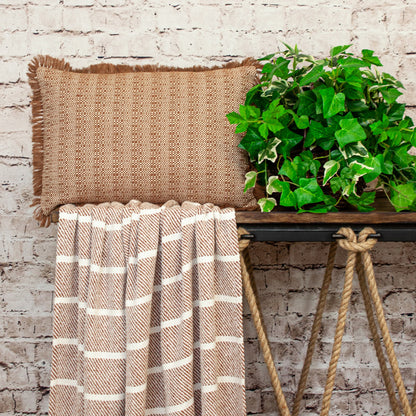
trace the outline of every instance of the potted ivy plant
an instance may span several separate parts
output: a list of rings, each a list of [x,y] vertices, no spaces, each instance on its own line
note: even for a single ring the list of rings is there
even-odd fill
[[[411,118],[405,115],[405,104],[397,102],[403,87],[402,83],[390,75],[377,69],[383,65],[372,50],[364,49],[358,57],[348,51],[351,45],[337,46],[331,49],[329,57],[320,60],[303,53],[297,48],[285,44],[286,50],[258,59],[262,64],[260,82],[247,93],[245,103],[240,106],[239,111],[227,115],[229,122],[236,125],[236,133],[245,133],[239,146],[247,152],[255,169],[246,174],[245,192],[257,184],[264,187],[266,195],[258,201],[262,211],[269,212],[277,205],[303,212],[331,212],[351,206],[361,211],[371,211],[377,189],[382,190],[396,211],[416,210],[416,156],[409,154],[409,149],[416,144],[416,135]]]

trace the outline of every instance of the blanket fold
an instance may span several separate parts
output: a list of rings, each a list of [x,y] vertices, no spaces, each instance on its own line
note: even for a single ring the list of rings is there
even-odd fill
[[[168,415],[245,416],[244,361],[242,319],[242,295],[237,230],[233,208],[221,209],[211,204],[177,203],[170,201],[162,206],[132,201],[126,205],[111,203],[78,207],[67,205],[60,208],[56,264],[53,342],[49,415],[54,416],[113,416]]]

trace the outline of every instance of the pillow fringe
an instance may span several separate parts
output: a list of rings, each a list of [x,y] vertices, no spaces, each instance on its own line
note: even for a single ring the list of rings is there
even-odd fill
[[[34,197],[31,206],[37,206],[34,215],[35,219],[39,220],[41,226],[47,226],[51,223],[48,215],[44,215],[40,207],[40,197],[42,193],[43,156],[44,152],[43,142],[44,138],[44,124],[42,100],[40,86],[37,77],[37,69],[40,67],[45,67],[63,70],[70,70],[70,65],[63,60],[56,59],[49,56],[38,56],[33,58],[28,67],[28,71],[27,75],[29,80],[29,84],[32,90],[32,135],[33,179],[33,187]]]

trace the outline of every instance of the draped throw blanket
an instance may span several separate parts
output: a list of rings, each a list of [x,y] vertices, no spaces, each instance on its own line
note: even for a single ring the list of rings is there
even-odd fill
[[[161,207],[133,201],[126,205],[111,203],[78,207],[66,204],[60,211],[57,247],[51,389],[49,411],[51,416],[180,415],[245,416],[244,364],[242,322],[242,294],[237,231],[234,209],[221,209],[211,204],[177,203],[170,201]]]

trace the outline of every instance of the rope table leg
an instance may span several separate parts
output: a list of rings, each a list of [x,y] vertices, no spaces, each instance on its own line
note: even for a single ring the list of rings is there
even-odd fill
[[[330,287],[337,248],[337,243],[332,243],[329,250],[327,265],[318,303],[317,309],[312,327],[310,340],[308,346],[305,360],[303,366],[302,371],[295,398],[292,412],[292,416],[298,416],[299,414],[301,402],[303,397],[309,372],[311,366],[313,354],[318,336],[321,328],[322,318],[326,302],[327,295]]]
[[[397,388],[401,406],[405,416],[416,416],[416,382],[412,400],[410,404],[406,391],[393,347],[393,343],[386,322],[380,297],[378,291],[371,259],[369,251],[378,241],[368,235],[376,233],[370,228],[365,228],[359,235],[358,241],[355,233],[349,228],[342,228],[337,232],[346,238],[338,241],[339,245],[348,252],[348,257],[345,272],[344,286],[340,304],[333,346],[322,403],[320,416],[328,416],[330,408],[330,403],[335,382],[336,371],[339,358],[349,304],[351,299],[353,277],[356,269],[371,333],[380,367],[394,416],[399,416],[403,413],[397,400],[379,335],[380,330],[393,375],[393,379]],[[240,254],[243,284],[246,296],[253,318],[264,357],[270,375],[280,415],[291,416],[278,376],[271,352],[262,316],[256,288],[252,275],[252,270],[247,248],[250,241],[240,239]],[[299,416],[300,406],[305,389],[313,354],[320,329],[327,296],[331,280],[337,244],[332,242],[329,253],[327,267],[314,320],[307,352],[294,402],[292,416]],[[246,234],[246,230],[239,228],[239,235]]]
[[[371,334],[374,344],[382,375],[386,388],[388,394],[391,407],[395,416],[400,416],[401,414],[400,408],[396,398],[389,371],[387,367],[386,361],[379,336],[369,293],[365,278],[364,269],[361,257],[361,254],[358,254],[357,263],[357,273],[361,291],[363,296],[366,313],[369,324]]]
[[[394,351],[393,342],[390,335],[385,318],[381,301],[379,296],[376,282],[372,263],[370,255],[367,251],[363,251],[362,256],[363,264],[369,290],[375,309],[378,322],[392,371],[394,380],[396,385],[401,403],[403,407],[404,413],[407,416],[414,416],[414,412],[411,408],[400,371],[396,355]],[[365,228],[360,234],[359,243],[362,243],[367,237],[367,232]]]
[[[339,359],[343,335],[346,321],[346,317],[352,293],[352,286],[356,256],[355,252],[349,252],[346,266],[344,287],[341,300],[341,304],[339,308],[337,324],[331,358],[328,370],[326,384],[323,397],[320,415],[325,416],[329,414],[330,402],[334,386],[336,372],[338,360]],[[337,233],[345,235],[352,229],[342,229]]]
[[[258,304],[257,289],[256,291],[254,280],[250,277],[249,269],[251,268],[249,256],[247,248],[249,243],[247,240],[240,240],[240,254],[242,277],[243,285],[245,293],[251,312],[265,360],[271,380],[277,403],[279,411],[282,416],[290,416],[290,412],[284,395],[274,362],[265,328],[261,311]],[[242,230],[241,233],[247,233]]]

